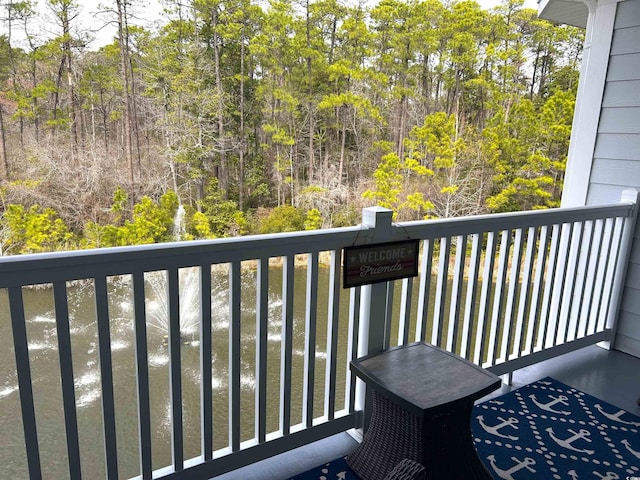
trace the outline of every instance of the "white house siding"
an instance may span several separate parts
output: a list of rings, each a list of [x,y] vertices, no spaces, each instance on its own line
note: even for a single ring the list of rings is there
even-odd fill
[[[634,243],[632,249],[629,267],[621,309],[618,326],[618,333],[615,344],[615,348],[640,357],[640,227],[636,228]]]
[[[640,0],[626,0],[618,3],[604,92],[587,195],[586,204],[610,203],[618,201],[622,190],[633,188],[640,189]],[[635,235],[619,320],[615,348],[640,357],[640,221]]]

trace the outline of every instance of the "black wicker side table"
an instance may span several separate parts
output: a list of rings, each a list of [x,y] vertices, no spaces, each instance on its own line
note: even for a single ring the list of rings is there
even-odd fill
[[[351,364],[352,371],[366,383],[367,387],[373,390],[373,410],[370,425],[361,444],[347,459],[349,465],[359,477],[365,480],[382,480],[393,467],[405,458],[420,462],[426,467],[428,479],[490,480],[491,477],[477,456],[470,429],[471,413],[474,401],[497,389],[501,383],[500,378],[456,355],[429,344],[419,342],[394,348],[355,360]]]

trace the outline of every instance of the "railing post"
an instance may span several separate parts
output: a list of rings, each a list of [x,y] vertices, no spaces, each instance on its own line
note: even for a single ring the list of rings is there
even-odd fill
[[[614,279],[611,294],[611,298],[607,315],[607,327],[611,330],[609,341],[605,342],[601,342],[600,346],[610,349],[615,345],[615,338],[617,330],[618,319],[623,296],[628,267],[629,259],[633,242],[638,213],[638,206],[640,199],[640,191],[629,189],[622,192],[620,203],[633,203],[632,213],[624,220],[623,229],[621,235]]]
[[[386,318],[386,295],[387,283],[383,282],[370,285],[361,286],[361,300],[357,355],[360,357],[381,351],[384,347],[385,324]],[[369,207],[363,209],[362,225],[370,228],[373,233],[368,235],[371,243],[385,242],[391,240],[393,210],[381,207]],[[358,379],[356,389],[356,409],[361,410],[365,409],[365,391],[364,384]],[[365,421],[365,425],[369,422]]]
[[[383,350],[384,342],[387,283],[383,282],[361,287],[361,298],[359,332],[358,357],[377,352]],[[372,244],[391,240],[392,210],[381,207],[369,207],[363,209],[363,225],[373,229],[373,234],[370,238]]]

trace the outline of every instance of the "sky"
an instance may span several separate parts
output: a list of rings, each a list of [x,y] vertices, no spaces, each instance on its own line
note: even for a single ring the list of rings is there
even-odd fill
[[[105,9],[104,5],[113,5],[115,0],[76,0],[79,10],[79,21],[82,28],[92,28],[97,39],[89,45],[93,50],[113,40],[115,29],[109,26],[101,28],[112,16],[96,13]],[[137,17],[134,23],[151,29],[154,23],[161,20],[161,0],[141,0],[132,13]],[[51,19],[52,14],[45,4],[45,0],[38,0],[39,5],[38,10],[42,22],[37,31],[45,37],[53,29],[47,24],[47,19]],[[485,9],[493,8],[499,4],[502,0],[475,0]],[[537,0],[525,0],[525,8],[537,9]],[[6,34],[6,26],[3,22],[0,26],[0,34]],[[14,39],[20,38],[19,32],[14,31]],[[24,46],[23,40],[19,40],[18,46]]]

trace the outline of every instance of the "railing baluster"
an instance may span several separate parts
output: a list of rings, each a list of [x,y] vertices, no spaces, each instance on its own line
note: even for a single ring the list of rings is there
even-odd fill
[[[558,257],[558,266],[561,267],[555,271],[560,281],[554,292],[552,299],[552,312],[554,313],[555,325],[555,341],[554,345],[565,343],[565,338],[568,320],[566,315],[565,302],[565,291],[567,283],[567,270],[569,266],[572,253],[573,234],[575,225],[574,223],[564,223],[562,229],[561,244]]]
[[[450,253],[450,238],[444,236],[440,241],[440,250],[437,283],[434,305],[434,317],[431,343],[440,347],[443,347],[443,329],[448,279],[448,272]]]
[[[241,411],[240,404],[241,348],[241,265],[239,261],[234,261],[230,263],[229,274],[229,315],[230,319],[229,326],[229,400],[229,442],[232,452],[240,451],[240,425]]]
[[[325,373],[325,389],[324,408],[326,417],[330,420],[335,419],[336,401],[336,386],[339,326],[340,282],[340,273],[341,251],[331,251],[331,262],[329,284],[328,306],[327,337],[327,363]]]
[[[22,287],[10,287],[8,291],[12,329],[14,351],[18,381],[23,427],[27,458],[29,475],[30,480],[40,480],[42,476],[33,394],[25,316],[22,292]]]
[[[200,366],[201,376],[200,393],[201,403],[200,407],[201,413],[201,454],[205,461],[211,460],[213,455],[213,419],[212,396],[212,323],[211,292],[211,264],[204,264],[199,266],[200,300],[201,315],[200,330]]]
[[[614,277],[621,246],[624,222],[623,218],[619,217],[613,220],[614,224],[612,227],[610,246],[608,252],[606,275],[604,283],[606,286],[606,292],[603,296],[601,306],[602,310],[600,314],[599,332],[607,328],[608,316],[614,285]]]
[[[526,313],[530,308],[530,304],[531,278],[533,271],[534,262],[536,254],[536,242],[538,230],[535,226],[528,229],[527,238],[526,251],[522,282],[517,315],[515,333],[515,338],[513,344],[513,356],[518,357],[522,355],[523,345],[526,336],[524,331],[525,325],[525,317]]]
[[[474,316],[476,308],[476,303],[478,280],[479,271],[481,256],[481,247],[480,243],[481,239],[481,234],[473,234],[472,239],[472,247],[469,265],[469,272],[467,284],[465,307],[463,320],[463,324],[460,354],[467,359],[471,359],[472,333],[472,326],[474,322]]]
[[[313,414],[315,371],[316,335],[317,307],[318,261],[318,252],[312,252],[307,255],[307,272],[305,330],[304,365],[303,394],[302,406],[303,408],[302,421],[306,428],[310,428],[313,424],[314,412]]]
[[[290,433],[291,421],[291,387],[292,363],[293,310],[294,276],[294,255],[289,255],[283,258],[282,304],[282,323],[280,385],[280,410],[279,420],[280,424],[279,428],[282,435],[287,435]]]
[[[402,288],[400,304],[400,311],[398,331],[398,344],[403,345],[407,344],[409,340],[411,304],[413,281],[413,277],[402,279]]]
[[[393,308],[393,304],[395,285],[395,281],[387,281],[386,284],[385,314],[384,335],[384,349],[390,348],[391,344],[391,329],[393,318],[392,319]]]
[[[549,334],[551,299],[554,286],[557,262],[558,250],[560,242],[560,225],[556,224],[552,228],[548,270],[547,272],[541,310],[541,332],[538,333],[538,342],[536,350],[540,350],[546,346],[551,346],[553,339],[553,334]]]
[[[459,325],[460,321],[460,307],[462,295],[462,284],[464,280],[464,270],[466,257],[467,235],[457,236],[456,243],[456,249],[454,270],[449,313],[449,323],[447,331],[447,338],[446,349],[451,352],[456,352]]]
[[[495,365],[498,357],[498,350],[497,346],[498,338],[498,332],[503,313],[504,305],[504,290],[506,282],[511,242],[511,230],[504,230],[501,235],[500,249],[498,261],[498,270],[493,304],[489,343],[488,358],[491,365]]]
[[[423,246],[423,251],[421,263],[421,274],[419,290],[416,325],[416,341],[425,341],[426,337],[428,309],[430,296],[430,291],[432,271],[433,241],[429,239],[426,239],[422,242]]]
[[[585,226],[583,222],[576,222],[573,229],[578,230],[574,236],[573,243],[571,246],[570,257],[568,268],[566,288],[568,295],[566,293],[563,310],[566,310],[566,328],[563,333],[563,341],[571,341],[576,338],[577,324],[577,320],[574,314],[573,306],[575,302],[581,300],[575,298],[576,286],[577,281],[584,281],[584,276],[579,274],[581,268],[585,257],[582,252],[582,245]]]
[[[602,248],[605,236],[605,219],[596,219],[594,227],[594,245],[592,248],[592,254],[588,276],[590,288],[588,291],[588,301],[586,305],[587,334],[590,335],[596,332],[597,324],[597,305],[598,299],[596,295],[598,279],[601,273],[600,270],[601,258],[603,254]]]
[[[172,463],[175,471],[183,470],[184,466],[183,439],[182,403],[181,362],[181,348],[179,275],[177,267],[167,270],[168,281],[167,285],[168,321],[168,328],[169,364],[170,406],[172,423],[171,438]]]
[[[55,313],[61,376],[62,395],[69,468],[69,472],[71,480],[82,478],[81,471],[75,393],[72,355],[66,282],[55,282],[53,286]]]
[[[578,309],[575,310],[576,322],[576,338],[583,338],[587,333],[589,314],[583,316],[584,307],[591,302],[584,300],[589,298],[590,293],[586,292],[592,292],[593,286],[593,276],[592,269],[593,265],[592,258],[592,250],[594,239],[594,235],[595,225],[594,221],[586,221],[584,227],[587,232],[583,240],[582,244],[586,251],[582,257],[583,259],[579,269],[579,276],[581,277],[579,293],[574,297],[578,304]]]
[[[527,335],[523,354],[528,354],[533,352],[536,344],[536,339],[540,326],[540,313],[543,291],[544,291],[543,284],[547,263],[546,263],[549,246],[550,233],[549,228],[545,225],[540,228],[538,251],[535,270],[535,275],[531,297],[531,309],[529,315]]]
[[[357,358],[357,351],[359,327],[359,320],[361,291],[360,287],[350,288],[349,317],[346,376],[345,407],[350,414],[355,410],[356,389],[355,386],[356,378],[351,371],[349,362]]]
[[[264,443],[266,439],[267,401],[267,346],[269,303],[268,293],[269,277],[269,262],[268,258],[260,258],[257,265],[256,293],[256,357],[255,362],[256,382],[255,401],[256,405],[255,430],[258,443]]]
[[[596,280],[596,286],[594,292],[596,301],[593,312],[595,316],[595,331],[600,332],[606,320],[601,317],[602,313],[602,305],[606,287],[605,279],[609,258],[612,238],[614,229],[613,226],[613,221],[610,219],[606,219],[603,230],[603,242],[601,246],[600,258]]]
[[[115,425],[115,407],[113,381],[113,374],[109,320],[108,297],[106,277],[95,277],[94,285],[95,297],[95,305],[98,339],[101,386],[102,410],[105,451],[106,474],[108,480],[116,480],[118,475],[117,439]]]
[[[510,350],[514,340],[514,330],[517,331],[522,326],[517,324],[515,330],[514,328],[514,311],[518,295],[523,248],[523,233],[522,229],[516,229],[511,264],[511,268],[508,291],[507,292],[506,307],[503,315],[504,321],[503,325],[502,344],[501,350],[504,362],[510,360]],[[514,344],[514,350],[518,349]]]
[[[479,307],[474,354],[474,363],[478,365],[482,365],[485,354],[485,349],[487,338],[487,329],[489,325],[489,302],[491,295],[493,280],[493,273],[495,261],[495,253],[497,245],[497,237],[496,232],[488,232],[486,249],[485,250],[485,262],[483,272],[481,295]]]
[[[142,480],[151,480],[152,476],[151,420],[150,415],[149,372],[146,324],[144,274],[141,270],[133,273],[134,328],[135,332],[135,347],[137,392],[138,398],[138,419],[140,466]]]

